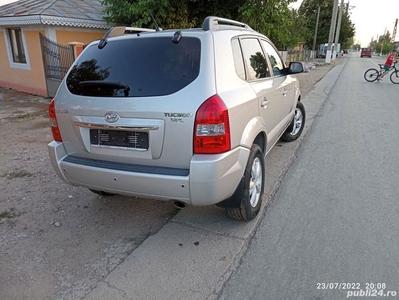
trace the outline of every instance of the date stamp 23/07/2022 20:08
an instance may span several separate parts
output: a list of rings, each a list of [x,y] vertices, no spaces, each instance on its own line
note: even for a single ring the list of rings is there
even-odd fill
[[[386,291],[387,287],[386,283],[367,283],[363,284],[357,283],[328,283],[322,282],[324,283],[317,283],[317,290],[341,290],[346,291],[346,298],[355,297],[396,297],[398,292],[394,291],[387,290]]]

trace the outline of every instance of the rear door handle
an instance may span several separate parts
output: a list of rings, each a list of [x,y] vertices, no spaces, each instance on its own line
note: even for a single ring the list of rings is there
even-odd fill
[[[282,96],[286,96],[287,94],[287,90],[284,90],[282,94],[284,95]]]

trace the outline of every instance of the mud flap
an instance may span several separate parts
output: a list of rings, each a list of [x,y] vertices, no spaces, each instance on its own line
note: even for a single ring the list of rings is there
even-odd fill
[[[218,206],[224,208],[236,208],[240,207],[242,198],[243,198],[244,186],[244,176],[243,176],[238,185],[235,191],[231,197],[223,201],[216,204],[216,206]]]

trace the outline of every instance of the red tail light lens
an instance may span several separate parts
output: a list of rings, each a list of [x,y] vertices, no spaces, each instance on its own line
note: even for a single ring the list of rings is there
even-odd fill
[[[197,112],[196,117],[194,131],[194,154],[214,154],[226,152],[231,149],[230,138],[230,132],[228,111],[225,105],[218,95],[214,95],[205,101],[200,107]]]
[[[53,138],[55,141],[62,142],[62,140],[61,135],[59,130],[57,121],[56,117],[55,108],[54,99],[50,102],[49,109],[49,116],[50,124],[52,132]]]

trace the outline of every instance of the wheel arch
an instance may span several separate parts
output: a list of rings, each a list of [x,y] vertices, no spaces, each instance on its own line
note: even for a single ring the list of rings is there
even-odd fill
[[[240,145],[250,149],[251,148],[253,144],[255,144],[259,145],[263,152],[265,152],[267,144],[267,134],[265,130],[264,124],[259,116],[256,117],[250,120],[247,124],[243,131],[240,142]]]
[[[254,144],[258,145],[261,149],[264,155],[266,150],[267,142],[267,135],[264,126],[259,117],[255,117],[247,125],[244,131],[241,141],[241,145],[247,148],[251,149]],[[218,206],[224,208],[237,208],[240,206],[244,184],[244,174],[234,192],[232,196],[225,200],[216,204]]]

